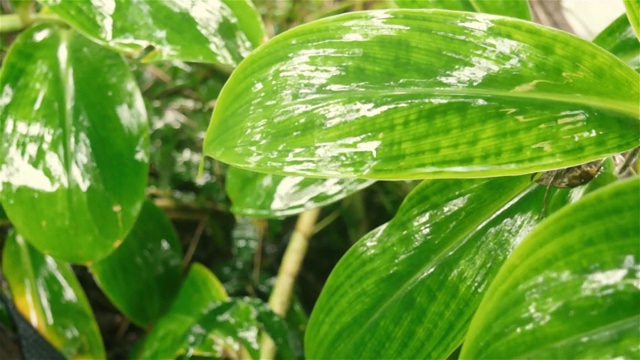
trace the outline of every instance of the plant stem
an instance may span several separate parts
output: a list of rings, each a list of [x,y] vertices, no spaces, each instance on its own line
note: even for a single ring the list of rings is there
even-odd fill
[[[26,26],[23,22],[21,18],[18,14],[9,14],[5,15],[0,15],[0,33],[7,33],[17,31],[25,27]]]
[[[296,225],[282,260],[275,283],[273,290],[269,299],[269,305],[275,313],[283,317],[285,316],[289,306],[294,285],[308,247],[309,239],[313,233],[314,227],[320,211],[319,209],[311,209],[299,215]],[[260,359],[270,359],[274,358],[275,352],[275,346],[271,339],[266,335],[262,337],[261,355]]]

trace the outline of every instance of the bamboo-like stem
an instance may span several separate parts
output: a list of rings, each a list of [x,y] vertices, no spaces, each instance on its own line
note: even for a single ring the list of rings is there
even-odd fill
[[[10,14],[6,15],[0,15],[0,33],[5,33],[12,32],[20,30],[25,27],[25,25],[22,20],[20,16],[16,14]]]
[[[320,211],[319,209],[311,209],[299,215],[296,225],[282,260],[275,283],[273,290],[269,299],[269,305],[274,312],[284,318],[289,307],[295,282],[308,248],[309,239],[313,233],[315,224]],[[261,346],[261,359],[273,359],[275,355],[275,346],[273,342],[266,334],[262,339]]]

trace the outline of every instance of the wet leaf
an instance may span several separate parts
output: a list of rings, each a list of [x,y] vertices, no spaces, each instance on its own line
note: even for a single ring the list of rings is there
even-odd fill
[[[54,346],[67,358],[81,358],[100,359],[106,356],[100,332],[87,298],[69,264],[57,260],[39,252],[25,241],[23,237],[15,232],[11,232],[6,240],[2,258],[2,271],[9,284],[14,302],[19,312]]]
[[[276,37],[250,55],[234,72],[220,94],[204,143],[204,154],[237,167],[281,175],[390,179],[480,177],[523,174],[576,165],[633,148],[640,137],[640,110],[636,104],[640,93],[640,75],[600,47],[563,32],[514,19],[487,15],[439,10],[397,10],[351,13],[320,20],[297,27]]]
[[[238,214],[256,217],[278,217],[294,215],[310,209],[324,206],[340,200],[347,196],[372,184],[374,181],[359,179],[345,179],[333,178],[329,179],[307,178],[299,176],[281,176],[270,174],[257,173],[231,167],[228,171],[226,185],[227,192],[232,202],[232,211]]]
[[[357,242],[343,257],[330,275],[313,310],[306,333],[305,353],[308,358],[447,358],[461,343],[470,321],[487,287],[513,249],[539,221],[545,188],[531,183],[528,177],[506,177],[487,180],[448,180],[424,182],[409,195],[392,221],[373,231]]]
[[[185,337],[191,347],[198,347],[204,339],[212,333],[222,337],[231,337],[239,340],[243,347],[250,355],[252,359],[259,359],[260,353],[259,343],[260,339],[260,331],[264,330],[274,341],[279,351],[280,356],[285,359],[294,359],[293,351],[289,342],[289,333],[284,321],[269,308],[267,304],[255,298],[234,298],[223,302],[214,302],[208,305],[198,320],[189,330]]]
[[[265,40],[266,35],[258,13],[249,0],[168,1],[118,0],[101,2],[44,0],[39,0],[79,31],[100,44],[129,53],[138,52],[148,46],[154,47],[154,51],[144,59],[149,61],[166,60],[178,60],[215,63],[234,66],[252,50]]]
[[[156,323],[145,339],[139,358],[143,359],[174,358],[178,355],[186,353],[187,347],[183,342],[185,335],[193,324],[197,321],[210,302],[227,301],[228,297],[221,283],[207,268],[200,264],[193,263],[182,285],[176,298],[167,312]]]
[[[640,72],[640,43],[633,29],[630,24],[627,16],[623,14],[614,21],[593,40],[594,43],[604,48],[624,61],[631,67]]]
[[[94,264],[90,269],[98,285],[114,305],[136,324],[140,326],[145,326],[159,317],[164,310],[168,307],[175,297],[181,284],[182,270],[182,252],[178,238],[172,225],[163,212],[150,201],[146,201],[134,226],[122,245],[107,257]]]
[[[395,4],[402,8],[427,9],[442,9],[462,11],[473,11],[498,15],[509,16],[519,18],[525,20],[531,20],[531,14],[527,0],[394,0]]]
[[[148,126],[142,97],[122,57],[91,42],[75,32],[54,27],[35,26],[19,35],[6,57],[0,76],[2,87],[0,122],[2,133],[0,145],[0,182],[3,206],[9,218],[19,232],[40,251],[62,260],[78,263],[88,263],[105,257],[119,245],[133,225],[143,201],[148,169]]]
[[[515,358],[635,358],[640,352],[639,339],[640,301],[638,263],[640,256],[638,220],[640,216],[640,179],[636,177],[603,188],[588,195],[579,201],[560,210],[531,232],[504,265],[489,288],[471,325],[460,358],[478,359]]]

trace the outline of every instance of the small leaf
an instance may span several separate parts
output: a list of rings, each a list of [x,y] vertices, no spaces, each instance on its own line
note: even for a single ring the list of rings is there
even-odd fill
[[[370,233],[360,240],[347,252],[334,269],[323,289],[311,315],[306,333],[305,353],[308,358],[446,358],[460,345],[472,316],[486,288],[512,250],[538,222],[543,203],[545,187],[532,184],[527,176],[476,180],[459,180],[425,181],[411,192],[392,221]]]
[[[640,256],[638,220],[640,216],[640,178],[636,177],[607,186],[560,210],[529,234],[504,265],[489,288],[470,327],[460,358],[478,359],[515,358],[636,358],[639,352],[640,293],[638,289],[640,277],[638,260]]]
[[[4,209],[17,230],[33,245],[43,253],[74,263],[88,263],[105,257],[120,244],[133,225],[143,202],[148,170],[148,128],[145,109],[139,89],[122,57],[91,42],[73,31],[39,25],[20,33],[7,55],[1,72],[0,123],[0,187]]]
[[[438,10],[414,10],[396,9],[345,14],[308,23],[279,35],[251,54],[234,72],[220,94],[204,142],[204,154],[240,168],[281,175],[394,179],[482,177],[523,174],[576,165],[635,147],[640,137],[640,110],[636,104],[640,94],[640,75],[600,47],[563,32],[515,19],[479,14]]]
[[[253,359],[259,359],[259,333],[261,326],[274,341],[283,359],[294,359],[293,351],[289,342],[289,334],[284,321],[269,308],[264,302],[254,298],[239,298],[225,301],[211,303],[186,335],[191,347],[198,347],[206,334],[215,333],[223,337],[229,336],[240,341]]]
[[[266,35],[258,12],[248,0],[171,1],[117,0],[99,2],[75,1],[39,0],[44,4],[78,30],[100,44],[125,52],[138,52],[148,46],[153,46],[155,50],[145,59],[150,61],[165,60],[178,60],[215,63],[234,66],[252,50],[265,40]]]
[[[98,285],[115,306],[135,323],[140,326],[145,326],[159,317],[162,312],[168,307],[177,294],[181,283],[182,265],[182,250],[173,226],[161,210],[150,201],[146,201],[134,226],[122,245],[107,257],[92,265],[90,269]]]
[[[634,29],[637,37],[640,38],[640,2],[637,0],[623,0],[625,6],[628,19],[630,23]]]
[[[232,167],[227,172],[226,190],[232,202],[232,211],[238,214],[256,217],[278,217],[294,215],[309,209],[325,206],[341,199],[372,184],[373,181],[358,179],[342,179],[336,178],[328,179],[306,178],[298,176],[282,176],[252,172]]]
[[[427,9],[441,9],[461,11],[474,11],[498,15],[510,16],[526,20],[531,20],[531,15],[527,0],[394,0],[395,4],[402,8]]]
[[[228,296],[219,280],[203,265],[194,263],[191,267],[177,297],[166,314],[159,319],[145,339],[139,358],[144,359],[172,358],[185,353],[186,349],[183,342],[184,336],[192,325],[197,321],[210,302],[227,300]]]
[[[67,358],[86,358],[95,359],[106,358],[105,352],[100,332],[87,298],[69,264],[57,260],[41,253],[27,243],[23,237],[15,232],[11,232],[6,240],[2,258],[2,271],[9,284],[13,299],[19,312],[53,345]]]
[[[631,67],[640,72],[640,43],[627,17],[624,13],[614,21],[593,40],[594,43],[602,47],[627,63]]]

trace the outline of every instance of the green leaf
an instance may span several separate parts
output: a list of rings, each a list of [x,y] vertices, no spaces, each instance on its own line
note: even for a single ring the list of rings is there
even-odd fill
[[[252,359],[259,359],[259,333],[261,326],[274,341],[282,358],[287,359],[294,359],[293,351],[289,342],[288,330],[283,320],[270,309],[264,302],[254,298],[238,298],[228,300],[224,302],[214,302],[209,304],[196,323],[194,323],[185,336],[190,347],[198,347],[212,332],[222,337],[231,337],[240,341],[244,348],[250,354]]]
[[[614,21],[593,40],[594,43],[602,47],[627,63],[631,67],[640,72],[640,43],[627,17],[624,13]]]
[[[2,259],[2,271],[9,284],[14,302],[19,312],[54,346],[67,358],[79,358],[100,359],[106,356],[100,332],[87,298],[69,264],[57,260],[41,253],[27,243],[22,236],[12,231],[6,239]]]
[[[475,11],[497,15],[510,16],[526,20],[531,20],[531,15],[527,0],[394,0],[393,2],[401,8],[428,9],[443,9],[461,11]]]
[[[228,296],[219,280],[203,265],[194,262],[191,267],[176,298],[165,315],[160,318],[146,337],[139,358],[144,359],[173,358],[187,351],[184,342],[184,336],[211,302],[228,300]]]
[[[154,51],[144,60],[152,61],[173,59],[178,60],[217,63],[234,67],[267,37],[258,12],[248,0],[167,1],[117,0],[100,2],[74,1],[39,0],[73,27],[100,44],[128,53],[141,51],[148,46],[154,47]]]
[[[122,57],[87,40],[75,32],[52,27],[35,26],[19,35],[7,55],[1,72],[0,123],[0,183],[3,207],[17,230],[40,251],[62,260],[78,263],[92,262],[105,257],[119,245],[133,225],[143,201],[148,169],[148,128],[145,109],[140,92]]]
[[[173,300],[181,284],[182,270],[182,252],[178,238],[172,225],[163,212],[150,201],[146,201],[134,226],[122,245],[107,257],[92,265],[90,269],[98,285],[114,305],[136,324],[143,327],[158,318]]]
[[[233,205],[231,210],[238,214],[257,217],[277,217],[294,215],[309,209],[325,206],[341,199],[372,184],[373,181],[358,179],[342,179],[334,178],[328,179],[306,178],[298,176],[282,176],[252,172],[231,167],[227,173],[226,189]]]
[[[493,179],[425,181],[408,196],[392,221],[370,233],[360,240],[347,252],[334,269],[323,289],[311,315],[306,334],[305,353],[308,358],[446,358],[461,344],[469,323],[488,285],[512,250],[537,223],[542,209],[545,187],[532,184],[527,177],[506,177]]]
[[[636,177],[603,188],[586,196],[582,200],[559,211],[530,233],[505,264],[488,290],[471,325],[460,358],[478,359],[515,358],[637,358],[639,351],[640,293],[637,286],[640,281],[638,260],[640,256],[638,220],[640,216],[640,178]]]
[[[640,38],[640,0],[623,0],[626,10],[626,14],[630,23],[634,29],[637,37]]]
[[[633,148],[640,137],[640,110],[636,104],[640,94],[640,75],[600,47],[566,33],[519,20],[488,15],[438,10],[401,10],[352,13],[320,20],[295,28],[276,37],[250,55],[234,72],[220,94],[204,143],[204,154],[238,167],[273,174],[388,179],[479,177],[522,174],[575,165]]]

